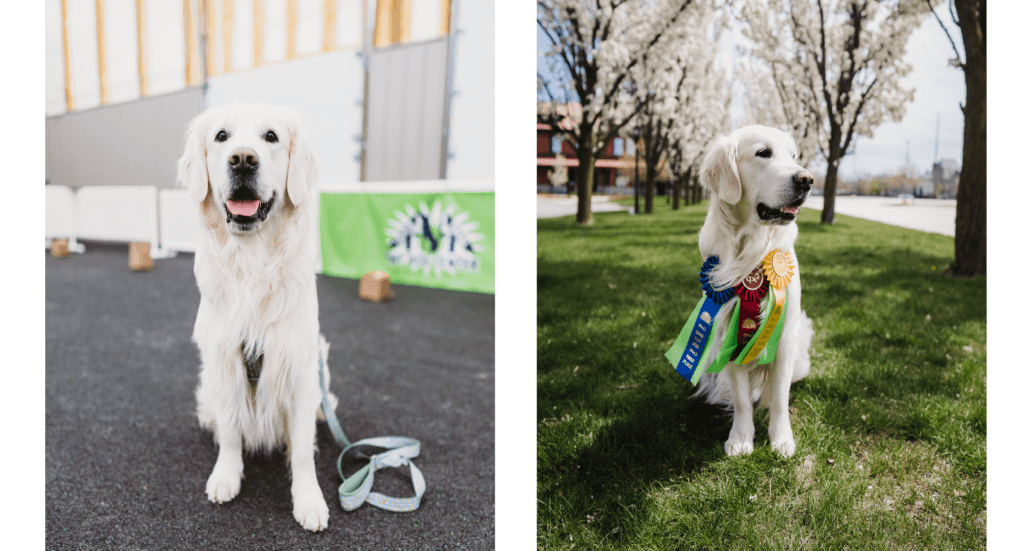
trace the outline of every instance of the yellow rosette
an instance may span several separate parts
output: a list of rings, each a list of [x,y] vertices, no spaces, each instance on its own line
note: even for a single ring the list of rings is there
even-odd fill
[[[765,256],[762,262],[763,270],[775,296],[774,308],[768,317],[758,339],[751,347],[739,364],[745,364],[755,360],[767,343],[781,317],[786,299],[786,288],[790,283],[795,274],[794,268],[795,262],[791,252],[780,249],[774,249]]]
[[[765,274],[768,279],[771,286],[777,290],[784,290],[790,283],[795,273],[794,270],[795,262],[791,253],[780,249],[775,249],[767,254],[764,258],[762,262]]]

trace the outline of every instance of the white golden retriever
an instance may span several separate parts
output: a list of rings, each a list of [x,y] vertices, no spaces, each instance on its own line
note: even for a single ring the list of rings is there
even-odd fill
[[[717,140],[707,155],[700,172],[701,184],[711,193],[708,214],[699,236],[699,247],[703,258],[718,255],[721,264],[711,273],[714,288],[734,287],[758,266],[768,252],[778,248],[792,252],[797,238],[796,214],[806,198],[813,182],[813,176],[794,161],[797,151],[793,137],[781,131],[763,126],[747,126]],[[699,381],[698,394],[709,402],[730,407],[733,411],[733,424],[724,449],[729,456],[752,453],[754,436],[753,403],[769,410],[769,436],[772,447],[785,457],[793,456],[796,445],[791,428],[788,409],[790,384],[808,375],[810,366],[809,348],[813,333],[811,321],[801,309],[801,284],[799,267],[794,265],[794,276],[786,291],[788,306],[775,360],[763,366],[752,360],[745,365],[728,364],[720,373],[703,375]],[[726,323],[716,325],[711,352],[715,353],[724,342]],[[736,296],[722,306],[718,319],[730,319],[739,301]]]
[[[319,531],[328,525],[328,508],[317,481],[314,463],[316,425],[321,399],[318,352],[326,358],[327,345],[319,334],[315,252],[313,183],[318,166],[296,115],[291,110],[264,105],[235,103],[203,112],[192,121],[187,131],[185,151],[178,163],[178,180],[201,210],[202,237],[195,254],[194,273],[202,296],[192,337],[199,349],[202,363],[196,395],[200,426],[212,431],[220,452],[205,489],[208,499],[215,503],[226,503],[238,495],[243,474],[243,451],[266,451],[285,444],[292,477],[293,516],[307,530]]]

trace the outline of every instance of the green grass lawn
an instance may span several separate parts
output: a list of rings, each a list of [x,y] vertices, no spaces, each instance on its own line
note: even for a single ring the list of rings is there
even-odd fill
[[[802,211],[796,248],[802,275],[803,307],[814,322],[811,375],[793,386],[790,405],[797,450],[793,458],[783,459],[768,446],[766,411],[755,414],[755,451],[750,456],[727,458],[722,448],[732,422],[727,412],[690,398],[694,388],[663,358],[700,296],[698,236],[707,204],[672,211],[658,204],[654,215],[598,214],[592,227],[576,227],[571,217],[538,221],[538,548],[707,549],[982,549],[986,543],[986,362],[985,279],[952,279],[941,272],[953,259],[953,239],[837,215],[834,226],[819,225],[820,211]]]

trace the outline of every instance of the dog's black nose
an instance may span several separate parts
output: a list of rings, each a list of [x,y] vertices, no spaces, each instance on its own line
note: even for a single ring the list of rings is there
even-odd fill
[[[248,147],[240,147],[233,151],[228,160],[229,166],[234,170],[252,170],[257,168],[259,164],[258,156],[254,150]]]
[[[809,191],[814,182],[813,175],[808,171],[804,170],[796,174],[792,178],[793,184],[800,189],[805,192]]]

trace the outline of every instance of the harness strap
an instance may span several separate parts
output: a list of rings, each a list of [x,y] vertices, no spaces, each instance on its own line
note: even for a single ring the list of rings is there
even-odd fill
[[[244,365],[251,392],[254,395],[261,375],[264,356],[263,352],[256,356],[256,350],[258,350],[258,345],[254,345],[252,354],[246,354],[246,344],[244,340],[240,346],[240,351],[242,355]]]
[[[420,441],[411,438],[394,436],[386,436],[363,439],[353,443],[347,438],[329,401],[322,350],[318,341],[317,346],[319,353],[319,376],[322,395],[321,407],[334,438],[344,448],[337,462],[338,471],[343,481],[339,488],[339,498],[342,508],[347,511],[351,511],[359,507],[365,502],[383,509],[396,512],[405,512],[417,510],[426,488],[425,480],[420,470],[410,460],[420,454]],[[397,498],[371,491],[374,480],[374,474],[377,470],[389,467],[398,467],[404,465],[409,466],[415,493],[415,497]],[[356,453],[358,457],[370,459],[368,463],[347,479],[342,470],[342,459],[349,450],[361,446],[367,446],[385,449],[387,451],[368,456],[361,452]]]

